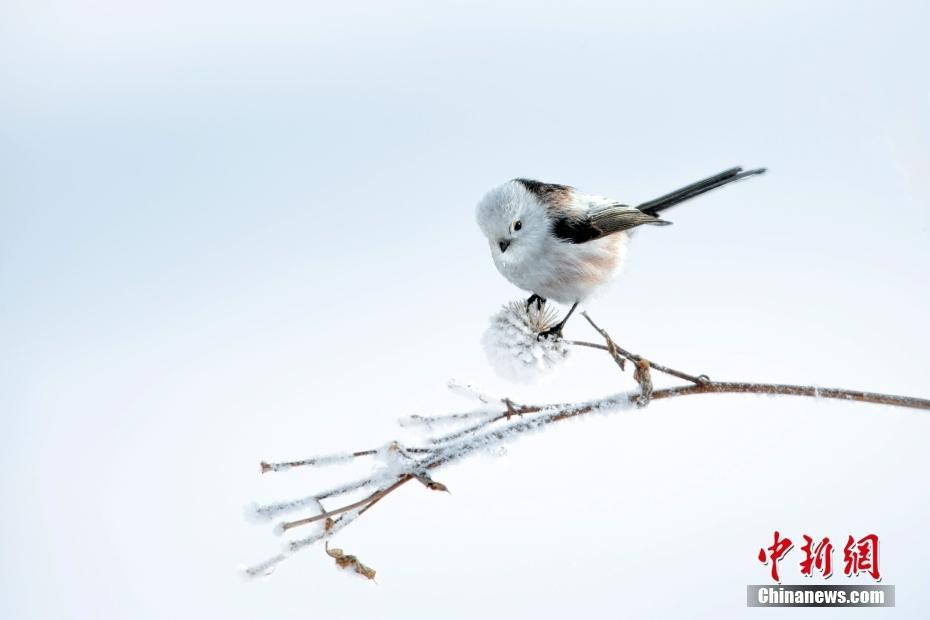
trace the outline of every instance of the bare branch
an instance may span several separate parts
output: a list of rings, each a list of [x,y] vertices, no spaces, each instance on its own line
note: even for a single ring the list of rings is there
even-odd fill
[[[391,492],[409,480],[413,476],[404,475],[396,482],[387,487],[380,489],[374,493],[363,499],[333,510],[295,521],[282,523],[280,527],[284,531],[300,526],[323,520],[347,512],[356,508],[363,507],[367,510],[368,505],[372,504]]]
[[[710,382],[700,385],[675,387],[655,391],[652,396],[653,400],[693,394],[730,393],[804,396],[818,398],[834,399],[926,410],[930,410],[930,400],[921,398],[860,391],[855,390],[794,385],[727,382]]]
[[[643,360],[641,356],[631,353],[620,347],[614,342],[607,332],[595,324],[586,311],[581,313],[591,325],[606,340],[607,346],[603,349],[608,351],[616,361],[618,355],[622,356],[632,362],[637,363]],[[651,361],[649,361],[650,366],[654,369],[669,375],[701,385],[709,381],[709,379],[706,375],[694,376]],[[571,343],[586,346],[593,346],[589,343]],[[617,363],[623,368],[623,363],[617,362]]]
[[[369,477],[352,481],[320,493],[297,499],[252,508],[252,515],[265,521],[280,513],[313,507],[321,513],[278,525],[280,533],[299,526],[325,521],[325,527],[310,536],[289,542],[281,553],[246,570],[246,575],[255,576],[266,574],[292,553],[332,536],[410,480],[417,480],[430,490],[448,491],[445,485],[433,480],[428,472],[460,460],[482,450],[497,447],[526,433],[561,421],[595,413],[605,413],[649,405],[652,401],[698,394],[754,394],[799,396],[888,405],[906,408],[930,410],[930,399],[805,385],[712,381],[705,375],[692,375],[657,363],[623,349],[585,313],[581,313],[605,340],[605,345],[579,341],[564,341],[568,344],[605,351],[623,371],[628,360],[634,364],[633,377],[640,389],[590,401],[539,405],[516,404],[508,398],[497,399],[487,396],[470,386],[452,386],[458,392],[481,401],[485,408],[472,412],[435,416],[410,416],[404,421],[429,428],[434,423],[454,424],[478,422],[452,432],[426,439],[426,446],[410,447],[391,441],[384,447],[293,461],[261,464],[262,472],[281,471],[294,467],[344,463],[366,455],[383,462],[383,466]],[[320,500],[345,495],[373,487],[377,490],[364,497],[328,511],[323,509]],[[653,389],[652,369],[685,381],[686,385]],[[339,555],[335,549],[329,554],[344,565],[357,567],[355,556]],[[358,564],[373,576],[374,572]]]

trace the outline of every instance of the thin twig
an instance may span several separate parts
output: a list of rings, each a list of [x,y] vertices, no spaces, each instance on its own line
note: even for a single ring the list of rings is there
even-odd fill
[[[270,463],[263,461],[260,464],[261,473],[275,472],[284,471],[291,468],[303,466],[310,466],[325,465],[349,462],[353,459],[365,456],[373,456],[378,454],[379,449],[368,449],[342,455],[331,455],[319,457],[315,457],[294,461],[278,462]],[[412,453],[428,453],[430,449],[413,447],[409,447],[404,449]]]
[[[376,454],[378,450],[372,449],[350,453],[343,455],[329,455],[293,461],[268,463],[264,461],[260,462],[261,473],[274,472],[301,466],[312,466],[324,464],[329,464],[347,461],[357,457],[368,456]]]
[[[619,347],[606,331],[599,327],[585,311],[581,313],[591,325],[606,341],[608,346],[603,348],[611,353],[611,346],[621,355],[632,362],[637,363],[645,358]],[[651,368],[670,375],[693,383],[697,385],[702,385],[710,381],[706,375],[695,376],[657,363],[648,359]],[[588,343],[576,343],[573,344],[580,344],[583,346],[592,346]],[[612,353],[612,357],[617,358]]]
[[[282,523],[281,528],[283,531],[325,519],[354,509],[360,506],[374,503],[397,488],[402,484],[408,480],[411,476],[405,475],[388,487],[379,490],[363,499],[330,511],[326,511],[316,515],[295,521]]]
[[[497,421],[504,419],[509,420],[512,416],[517,415],[521,416],[527,413],[533,413],[540,410],[529,406],[514,403],[510,398],[500,399],[506,408],[503,414],[497,415],[489,415],[486,419],[479,423],[469,427],[428,440],[434,444],[444,444],[480,430]]]
[[[378,502],[392,492],[413,478],[411,476],[404,476],[383,493],[374,499],[367,505],[359,511],[359,515],[363,514]]]

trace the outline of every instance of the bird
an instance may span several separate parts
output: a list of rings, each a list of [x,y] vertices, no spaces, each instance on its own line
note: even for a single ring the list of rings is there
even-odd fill
[[[667,209],[726,184],[765,173],[765,168],[744,171],[741,167],[734,167],[636,206],[630,206],[601,196],[584,193],[571,186],[521,178],[512,179],[489,190],[478,203],[476,209],[477,224],[487,239],[495,266],[504,277],[518,287],[532,294],[526,302],[527,310],[534,302],[539,310],[549,300],[572,306],[565,317],[550,328],[538,334],[539,338],[560,338],[565,325],[579,304],[611,280],[624,262],[632,230],[643,225],[663,226],[672,224],[658,215]]]

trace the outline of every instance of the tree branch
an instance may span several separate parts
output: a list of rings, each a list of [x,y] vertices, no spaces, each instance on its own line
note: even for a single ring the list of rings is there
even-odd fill
[[[426,473],[485,449],[493,449],[529,431],[595,412],[607,412],[648,405],[651,401],[698,394],[753,394],[798,396],[833,399],[926,410],[930,410],[930,400],[916,397],[812,386],[763,383],[712,381],[706,374],[694,375],[660,364],[622,348],[585,313],[581,313],[605,341],[604,345],[582,341],[564,341],[571,345],[605,351],[623,372],[627,361],[633,362],[635,380],[641,389],[585,402],[536,405],[517,404],[508,398],[491,398],[467,386],[450,385],[453,390],[477,398],[483,406],[475,411],[435,416],[408,416],[401,425],[472,424],[439,436],[426,438],[426,445],[410,447],[391,441],[385,447],[276,463],[261,462],[261,473],[283,471],[299,466],[318,466],[346,463],[362,457],[373,457],[382,468],[367,478],[350,482],[324,492],[304,498],[255,507],[251,516],[266,521],[281,513],[296,510],[313,503],[321,510],[319,514],[279,524],[279,532],[285,532],[296,527],[326,520],[326,528],[319,533],[289,543],[284,551],[246,570],[249,576],[264,574],[292,553],[321,540],[327,539],[393,492],[411,480],[419,480],[429,490],[448,491],[444,484],[436,482]],[[363,498],[330,510],[323,509],[320,500],[348,494],[372,487],[377,489]],[[684,385],[653,390],[650,373],[651,369],[685,381]]]

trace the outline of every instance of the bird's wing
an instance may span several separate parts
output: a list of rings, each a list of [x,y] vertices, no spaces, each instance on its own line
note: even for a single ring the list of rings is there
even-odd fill
[[[666,225],[672,223],[651,215],[647,214],[634,207],[617,203],[608,203],[591,207],[584,215],[568,215],[563,218],[556,218],[553,228],[553,232],[557,237],[572,243],[583,243],[645,224],[660,225]]]

